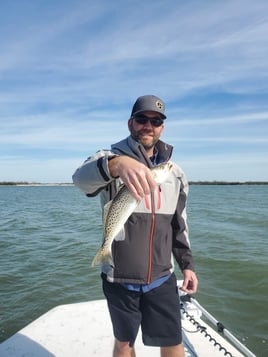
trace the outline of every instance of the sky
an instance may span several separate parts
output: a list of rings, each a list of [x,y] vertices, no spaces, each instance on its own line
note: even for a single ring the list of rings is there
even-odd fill
[[[100,149],[109,149],[110,145],[128,136],[127,122],[134,102],[140,95],[151,94],[157,95],[165,102],[167,118],[162,139],[175,147],[172,159],[181,166],[190,181],[268,181],[268,2],[264,0],[187,0],[144,0],[140,1],[122,0],[12,0],[0,2],[0,181],[57,182],[72,182],[72,174],[85,159]]]

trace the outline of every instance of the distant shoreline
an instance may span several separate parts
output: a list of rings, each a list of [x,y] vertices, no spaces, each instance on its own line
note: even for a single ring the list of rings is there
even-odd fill
[[[189,181],[189,185],[268,185],[268,181],[217,181]],[[74,186],[74,184],[72,183],[47,183],[27,182],[20,182],[6,181],[2,181],[4,182],[0,182],[0,186]]]
[[[15,182],[9,181],[11,182],[0,182],[0,186],[74,186],[73,183],[46,183],[28,182]]]
[[[268,181],[189,181],[189,185],[268,185]]]

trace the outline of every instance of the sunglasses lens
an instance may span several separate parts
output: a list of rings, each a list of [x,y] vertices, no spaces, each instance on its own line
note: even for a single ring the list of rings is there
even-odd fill
[[[143,125],[147,123],[149,119],[145,117],[135,117],[135,121],[139,124]]]
[[[151,124],[151,125],[155,127],[158,127],[162,125],[163,124],[163,120],[159,118],[150,118],[143,116],[137,116],[136,118],[135,116],[135,121],[139,124],[143,125],[147,123],[149,120]]]
[[[156,127],[158,127],[162,125],[163,124],[163,120],[156,118],[152,119],[150,119],[151,124]]]

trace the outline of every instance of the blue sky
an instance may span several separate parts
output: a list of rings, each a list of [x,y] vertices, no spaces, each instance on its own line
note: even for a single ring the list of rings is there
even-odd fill
[[[71,182],[72,173],[85,159],[100,148],[109,148],[111,143],[120,140],[128,135],[127,123],[133,103],[139,95],[154,94],[165,100],[167,117],[163,139],[174,146],[173,160],[181,165],[189,180],[222,180],[233,181],[268,180],[268,2],[264,0],[200,1],[148,0],[144,1],[116,0],[85,1],[79,0],[13,0],[0,2],[0,181]]]

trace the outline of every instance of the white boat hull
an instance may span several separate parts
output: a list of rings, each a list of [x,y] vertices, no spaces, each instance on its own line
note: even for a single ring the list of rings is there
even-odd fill
[[[112,355],[113,343],[113,335],[112,328],[105,299],[92,301],[59,306],[49,311],[11,337],[0,345],[0,357],[7,357],[89,357],[93,356],[102,357],[107,357]],[[195,356],[205,357],[230,356],[244,356],[247,354],[242,354],[202,320],[200,318],[200,312],[193,304],[188,304],[187,313],[182,313],[183,339],[185,347],[186,357]],[[140,331],[135,345],[136,355],[142,357],[148,357],[159,356],[159,348],[143,346]],[[199,321],[207,333],[201,333],[198,327]],[[214,341],[208,341],[213,337],[217,342],[216,347]],[[192,315],[194,320],[188,317]],[[229,354],[225,354],[227,350]]]

